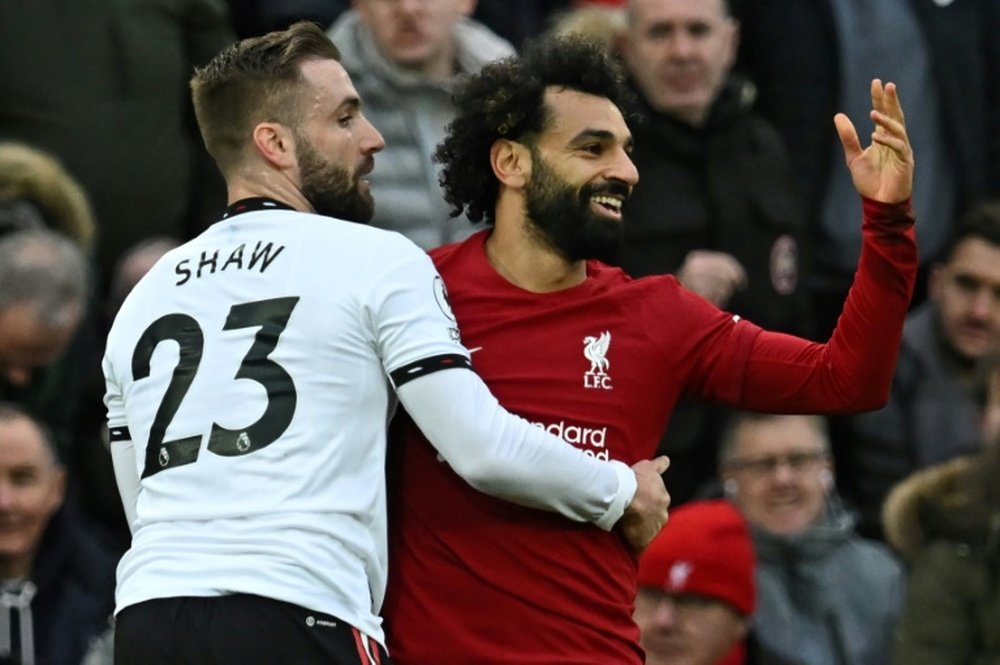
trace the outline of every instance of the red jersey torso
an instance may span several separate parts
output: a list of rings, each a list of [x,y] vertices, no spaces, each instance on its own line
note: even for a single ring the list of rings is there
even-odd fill
[[[404,429],[402,449],[395,451],[395,495],[390,516],[390,590],[384,608],[390,653],[399,664],[574,664],[643,663],[637,629],[631,619],[635,590],[635,559],[618,533],[493,498],[472,489],[446,465],[410,421]],[[713,376],[711,394],[728,402],[739,400],[741,376],[723,377],[720,368],[740,368],[758,328],[720,311],[682,289],[673,277],[664,276],[633,280],[618,269],[590,261],[586,281],[570,289],[542,295],[524,291],[501,278],[485,259],[485,231],[460,244],[437,249],[431,254],[448,287],[450,301],[475,369],[505,408],[592,455],[632,463],[652,457],[675,401],[686,387],[704,394],[706,387],[690,385],[690,376]]]

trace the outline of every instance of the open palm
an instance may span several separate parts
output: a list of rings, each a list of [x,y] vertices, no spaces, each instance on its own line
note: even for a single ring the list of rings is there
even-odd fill
[[[845,158],[857,191],[864,197],[886,203],[898,203],[909,198],[912,193],[914,163],[913,154],[906,131],[904,116],[895,85],[891,82],[884,85],[878,78],[871,82],[871,96],[873,109],[870,116],[876,126],[870,146],[862,149],[855,127],[848,117],[840,112],[834,119],[837,131],[844,149]]]

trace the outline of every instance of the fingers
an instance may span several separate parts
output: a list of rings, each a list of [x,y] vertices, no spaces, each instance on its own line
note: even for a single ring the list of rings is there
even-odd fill
[[[855,127],[848,117],[842,113],[837,113],[834,118],[835,126],[844,150],[846,160],[849,164],[858,156],[862,153],[862,148]]]
[[[654,468],[658,474],[662,474],[669,468],[670,464],[670,458],[665,455],[656,458],[652,460],[652,463]]]

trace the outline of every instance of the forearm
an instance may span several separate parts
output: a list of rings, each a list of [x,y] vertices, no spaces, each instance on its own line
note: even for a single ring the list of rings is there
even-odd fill
[[[864,204],[863,245],[855,279],[834,333],[826,344],[818,344],[780,334],[764,332],[757,336],[748,361],[743,407],[756,410],[781,410],[787,412],[846,412],[876,409],[885,404],[888,398],[905,318],[910,302],[917,269],[917,255],[912,213],[909,203],[889,205],[866,200]]]
[[[636,477],[629,467],[619,462],[603,462],[587,456],[581,451],[503,409],[475,373],[464,369],[451,369],[430,374],[408,382],[396,389],[400,400],[414,421],[453,469],[476,489],[523,505],[550,510],[577,521],[593,522],[608,531],[620,518],[636,491]]]

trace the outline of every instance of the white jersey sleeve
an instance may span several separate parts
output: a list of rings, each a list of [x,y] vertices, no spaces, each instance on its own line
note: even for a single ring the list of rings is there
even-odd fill
[[[502,408],[479,377],[470,371],[439,371],[471,367],[467,351],[460,346],[460,353],[437,355],[424,342],[439,336],[443,317],[452,325],[455,341],[460,338],[444,285],[429,257],[421,255],[394,267],[374,283],[371,310],[380,352],[400,399],[410,415],[456,472],[481,491],[533,507],[551,510],[578,521],[590,521],[607,530],[617,522],[634,495],[637,487],[634,473],[624,463],[599,461]]]
[[[635,473],[620,461],[605,462],[589,457],[569,444],[503,409],[480,378],[471,371],[429,373],[397,388],[400,400],[416,423],[453,469],[476,489],[523,505],[555,511],[573,520],[593,522],[602,529],[610,530],[622,515],[637,489]]]

